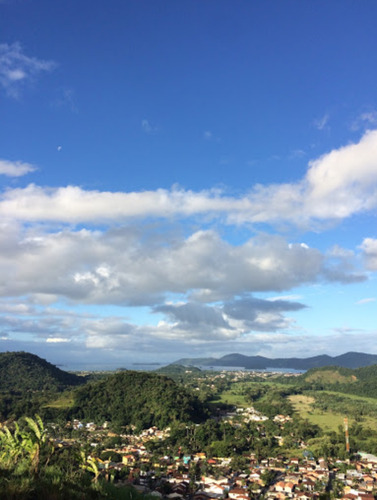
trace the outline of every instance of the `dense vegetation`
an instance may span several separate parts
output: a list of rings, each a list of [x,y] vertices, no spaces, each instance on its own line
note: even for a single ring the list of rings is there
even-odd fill
[[[117,487],[105,475],[98,467],[98,463],[85,454],[85,452],[76,445],[65,448],[60,447],[49,435],[40,418],[37,416],[33,419],[27,417],[13,424],[12,428],[5,427],[0,430],[0,445],[1,449],[0,464],[0,495],[2,500],[33,500],[37,499],[60,500],[99,500],[103,499],[114,500],[138,500],[152,498],[147,496],[139,494],[131,487]]]
[[[78,385],[86,383],[86,378],[75,375],[62,370],[35,355],[24,352],[6,352],[0,354],[0,421],[19,418],[24,415],[31,416],[37,412],[44,413],[43,407],[52,399],[56,399],[56,395],[69,388],[77,387]]]
[[[77,418],[85,422],[92,421],[98,424],[108,421],[114,430],[132,426],[136,431],[153,426],[164,428],[170,425],[173,429],[170,446],[179,446],[193,452],[203,449],[209,454],[220,453],[244,453],[256,447],[261,455],[283,451],[273,439],[244,439],[236,429],[207,419],[211,411],[217,415],[224,410],[232,410],[233,405],[250,406],[270,419],[263,426],[266,436],[275,436],[284,431],[271,423],[278,413],[294,418],[294,425],[286,424],[284,432],[284,450],[295,449],[300,441],[308,441],[312,451],[339,454],[344,453],[344,431],[341,427],[345,416],[349,416],[352,448],[377,453],[377,425],[374,418],[377,408],[377,366],[354,369],[331,367],[313,369],[300,376],[280,377],[276,374],[226,373],[203,371],[196,368],[171,365],[154,372],[123,371],[90,379],[66,373],[36,356],[25,353],[4,353],[1,357],[4,382],[0,396],[0,421],[33,415],[38,412],[46,422],[64,422]],[[201,426],[188,431],[186,425],[204,421]],[[256,436],[255,426],[249,424],[248,431]],[[14,379],[10,382],[4,371]],[[169,377],[160,374],[166,372]],[[77,387],[78,382],[85,383]]]
[[[370,366],[353,369],[338,367],[324,367],[312,369],[293,380],[288,379],[288,381],[303,390],[313,389],[314,390],[327,390],[367,397],[377,398],[377,365]]]
[[[2,391],[16,391],[20,392],[37,391],[52,391],[50,390],[60,391],[65,389],[70,386],[76,386],[86,382],[83,378],[71,373],[66,372],[33,354],[25,352],[6,352],[0,354],[0,386]]]
[[[147,428],[154,425],[162,429],[175,421],[186,422],[203,420],[205,416],[204,407],[191,393],[167,377],[145,372],[125,371],[109,376],[102,380],[90,383],[80,388],[75,392],[74,403],[70,413],[72,417],[80,418],[100,423],[104,421],[110,421],[119,426],[133,425],[140,429]]]

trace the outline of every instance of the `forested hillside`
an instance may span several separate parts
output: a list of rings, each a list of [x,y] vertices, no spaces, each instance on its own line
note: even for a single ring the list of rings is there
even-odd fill
[[[12,391],[23,392],[32,391],[51,390],[58,391],[63,390],[70,386],[76,386],[85,382],[84,378],[64,371],[60,369],[43,359],[33,354],[25,352],[6,352],[0,354],[0,383],[1,391]]]
[[[317,368],[310,370],[294,380],[294,384],[306,389],[322,390],[324,389],[362,396],[377,398],[377,365],[364,367],[355,369],[351,369],[331,366],[329,367]]]
[[[97,422],[110,421],[118,425],[134,425],[141,429],[155,425],[162,429],[175,421],[188,422],[195,422],[204,419],[204,408],[192,394],[169,378],[159,375],[143,372],[125,371],[108,376],[105,380],[90,383],[80,388],[75,392],[73,408],[71,410],[71,416]]]

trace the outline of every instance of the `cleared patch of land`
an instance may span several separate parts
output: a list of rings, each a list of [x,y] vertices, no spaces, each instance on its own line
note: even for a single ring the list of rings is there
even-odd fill
[[[361,411],[363,403],[367,405],[369,413],[375,408],[377,413],[377,400],[372,398],[346,394],[329,391],[322,391],[322,394],[329,396],[328,401],[328,406],[326,410],[316,407],[316,397],[307,395],[292,395],[288,397],[299,417],[306,419],[311,423],[318,425],[325,431],[337,431],[339,427],[344,425],[344,418],[348,417],[350,427],[356,421],[366,428],[370,428],[377,431],[377,420],[371,415]],[[341,398],[344,411],[335,410],[336,405],[339,406],[335,400],[337,398]],[[331,396],[334,396],[334,408],[331,407]]]
[[[46,408],[57,408],[61,409],[65,408],[69,408],[73,405],[74,401],[73,394],[71,393],[64,393],[57,399],[45,405]]]
[[[223,403],[236,406],[239,407],[246,407],[251,405],[247,402],[245,396],[241,394],[237,393],[232,389],[224,391],[223,391],[216,400],[213,400],[213,403]]]
[[[311,396],[301,395],[290,395],[289,399],[296,412],[300,415],[301,418],[306,419],[311,423],[319,426],[326,431],[338,430],[339,425],[343,425],[344,416],[329,410],[327,411],[322,411],[314,408],[315,398]]]
[[[344,375],[333,369],[327,370],[320,370],[313,373],[307,376],[306,379],[307,382],[326,382],[326,384],[333,384],[338,383],[342,384],[349,383],[353,383],[357,381],[357,377],[354,375]]]

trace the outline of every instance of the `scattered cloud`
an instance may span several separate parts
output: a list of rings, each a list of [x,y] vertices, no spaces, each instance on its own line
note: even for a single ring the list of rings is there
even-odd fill
[[[158,128],[157,127],[152,125],[149,120],[145,119],[143,119],[141,123],[142,129],[145,133],[150,134],[156,133],[158,130]]]
[[[373,110],[370,110],[359,115],[355,121],[351,124],[351,130],[356,131],[366,127],[375,127],[377,124],[377,111]]]
[[[323,116],[314,120],[314,127],[321,131],[328,128],[328,124],[330,117],[331,116],[327,113],[326,112]]]
[[[279,300],[285,301],[289,301],[300,300],[302,297],[300,295],[296,295],[292,294],[294,295],[283,295],[274,297],[270,297],[266,300],[273,301],[281,301]]]
[[[207,130],[203,132],[203,138],[207,141],[209,141],[220,142],[220,138],[218,137],[212,132],[208,130]]]
[[[12,44],[4,43],[0,44],[0,84],[8,96],[17,98],[23,85],[32,80],[41,73],[51,71],[57,66],[53,61],[48,61],[39,59],[25,55],[19,41]]]
[[[3,159],[0,159],[0,175],[4,175],[10,177],[20,177],[35,171],[36,167],[28,163],[17,161],[11,161]]]
[[[75,95],[75,91],[70,88],[63,88],[58,90],[58,96],[51,105],[54,106],[68,109],[73,113],[78,113],[79,111],[76,101]]]
[[[358,305],[360,305],[373,302],[376,302],[377,299],[373,297],[374,298],[365,298],[360,300],[355,303]]]
[[[365,238],[362,243],[360,247],[363,253],[363,255],[366,265],[367,269],[373,271],[377,271],[377,239],[371,238]]]
[[[219,357],[230,352],[238,352],[275,358],[290,356],[295,357],[305,357],[323,354],[337,355],[354,350],[355,344],[361,352],[377,352],[377,331],[343,328],[335,329],[328,335],[312,335],[298,329],[270,332],[259,331],[243,336],[234,336],[229,338],[205,336],[199,337],[187,335],[187,331],[181,331],[181,335],[177,334],[178,330],[167,323],[162,322],[157,327],[128,325],[120,318],[92,319],[86,326],[84,320],[80,324],[85,334],[81,340],[74,337],[61,336],[62,340],[70,337],[70,341],[60,342],[58,351],[55,342],[17,341],[12,335],[2,334],[2,349],[7,350],[23,350],[36,353],[52,362],[60,363],[65,359],[70,368],[76,364],[82,367],[83,359],[89,360],[92,368],[123,366],[131,368],[133,362],[171,362],[182,357],[183,352],[190,352],[189,357]],[[118,322],[119,328],[113,326]]]
[[[296,149],[292,151],[291,152],[288,157],[288,159],[301,159],[306,156],[306,152],[304,150],[300,149]]]

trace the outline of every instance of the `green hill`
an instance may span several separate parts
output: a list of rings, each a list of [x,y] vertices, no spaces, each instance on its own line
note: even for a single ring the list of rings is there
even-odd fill
[[[355,370],[345,368],[335,367],[331,367],[316,368],[312,369],[305,373],[302,377],[306,382],[313,383],[319,383],[327,385],[340,384],[351,384],[357,381],[357,378],[355,374]]]
[[[322,390],[320,389],[336,391],[343,393],[352,394],[377,398],[377,365],[373,365],[354,369],[344,368],[333,366],[312,369],[297,378],[294,382],[303,388],[309,389]]]
[[[203,371],[195,366],[185,366],[178,364],[170,364],[168,365],[157,369],[153,372],[156,373],[172,377],[176,376],[195,375],[199,375]]]
[[[72,386],[76,386],[85,382],[84,378],[64,371],[60,369],[43,359],[30,353],[24,352],[5,352],[0,354],[0,388],[2,392],[14,391],[19,392],[50,391],[60,391]]]
[[[201,421],[204,417],[204,408],[190,392],[178,385],[170,378],[152,373],[129,371],[125,371],[109,376],[105,379],[87,384],[75,391],[74,404],[71,410],[71,416],[100,423],[106,420],[122,426],[127,425],[134,425],[141,429],[155,425],[162,429],[175,421],[187,422],[192,421]]]

